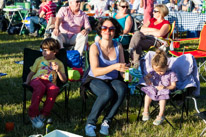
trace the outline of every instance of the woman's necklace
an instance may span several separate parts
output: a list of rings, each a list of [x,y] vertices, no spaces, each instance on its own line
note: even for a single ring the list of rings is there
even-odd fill
[[[109,45],[108,47],[102,46],[102,44],[103,43],[99,42],[102,52],[107,56],[108,55],[112,52],[113,48],[113,47]]]

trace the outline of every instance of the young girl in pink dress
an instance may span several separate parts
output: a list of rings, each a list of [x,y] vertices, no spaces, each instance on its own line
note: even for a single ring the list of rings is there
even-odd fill
[[[169,97],[170,91],[176,88],[176,83],[177,79],[176,74],[172,71],[168,69],[167,61],[167,57],[165,52],[161,50],[157,49],[156,54],[153,58],[151,62],[152,64],[153,71],[152,71],[145,76],[144,79],[147,85],[146,87],[142,87],[141,90],[145,92],[146,96],[145,97],[144,110],[142,120],[145,121],[149,120],[150,119],[149,112],[149,107],[152,100],[155,101],[159,101],[160,109],[159,113],[157,117],[153,123],[155,125],[159,125],[163,122],[164,118],[164,114],[166,102],[166,100],[170,98]]]

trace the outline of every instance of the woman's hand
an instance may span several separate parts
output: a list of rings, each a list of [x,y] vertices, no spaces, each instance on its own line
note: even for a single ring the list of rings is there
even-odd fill
[[[115,63],[115,68],[117,71],[124,72],[130,68],[126,66],[126,63],[117,63],[116,65]]]
[[[53,30],[53,34],[56,36],[60,35],[59,34],[59,29],[54,28],[56,29]]]

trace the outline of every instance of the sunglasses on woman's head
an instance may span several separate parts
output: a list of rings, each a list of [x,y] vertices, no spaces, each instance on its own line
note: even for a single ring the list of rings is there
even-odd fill
[[[160,11],[155,10],[152,12],[156,13]]]
[[[120,6],[123,8],[127,8],[128,10],[128,6]]]
[[[102,26],[101,29],[102,31],[106,31],[108,28],[109,32],[114,32],[116,28],[113,26],[112,27]]]

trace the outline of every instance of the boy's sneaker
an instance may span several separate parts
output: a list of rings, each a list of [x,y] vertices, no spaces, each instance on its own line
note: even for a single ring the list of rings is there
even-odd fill
[[[95,131],[94,131],[96,128],[97,127],[90,124],[87,124],[85,127],[85,131],[87,136],[95,137],[96,135]]]
[[[29,36],[36,37],[38,36],[38,34],[36,30],[34,33],[29,33]]]
[[[32,122],[33,127],[38,128],[42,128],[44,125],[45,124],[36,117],[33,118],[30,118],[31,124]]]
[[[108,121],[106,120],[104,120],[101,126],[100,133],[104,135],[109,135],[109,128]]]
[[[44,123],[46,119],[41,117],[40,115],[37,117],[39,121],[40,120],[43,124]]]

